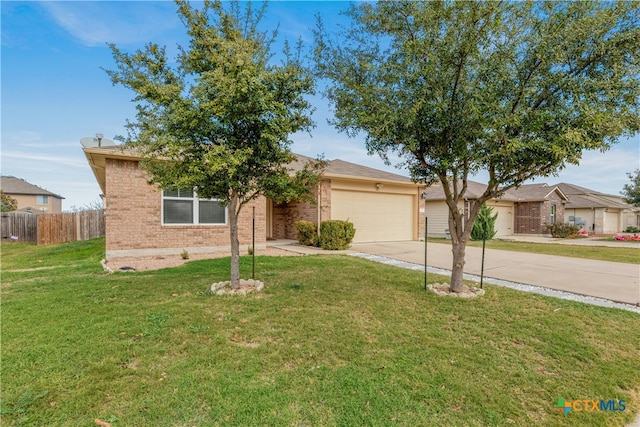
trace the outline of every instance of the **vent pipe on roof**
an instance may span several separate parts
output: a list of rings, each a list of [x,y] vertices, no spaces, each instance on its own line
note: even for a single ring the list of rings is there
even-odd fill
[[[101,143],[103,136],[103,134],[101,133],[96,133],[96,137],[98,141],[98,147],[101,147]]]

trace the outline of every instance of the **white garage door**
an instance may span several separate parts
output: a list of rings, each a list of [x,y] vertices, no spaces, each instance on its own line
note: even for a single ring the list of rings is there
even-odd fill
[[[414,196],[410,195],[360,192],[340,190],[332,190],[331,197],[331,219],[348,220],[353,223],[356,230],[354,242],[400,241],[405,240],[413,240],[414,220]]]
[[[441,237],[439,238],[446,237],[445,230],[449,228],[448,220],[449,214],[449,210],[444,201],[427,201],[425,204],[425,213],[427,217],[427,235],[430,237]]]
[[[616,233],[622,231],[619,222],[620,214],[618,209],[609,209],[604,211],[604,226],[603,233]]]
[[[497,213],[497,217],[495,223],[496,237],[501,236],[508,236],[513,234],[513,208],[509,206],[510,207],[500,206],[492,206],[494,213]]]

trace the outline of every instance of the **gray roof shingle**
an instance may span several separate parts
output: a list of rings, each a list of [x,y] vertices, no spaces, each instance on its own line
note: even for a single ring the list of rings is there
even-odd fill
[[[506,191],[500,199],[510,201],[541,201],[547,199],[549,195],[555,191],[559,191],[562,197],[566,199],[566,196],[559,189],[554,186],[549,186],[546,184],[542,183],[540,184],[527,184],[515,189],[510,189]],[[471,200],[479,198],[483,194],[488,185],[469,180],[467,183],[467,189],[464,197]],[[424,199],[429,200],[445,200],[444,191],[440,185],[428,187],[424,193]],[[463,185],[460,183],[458,189]]]
[[[325,168],[323,174],[328,177],[335,176],[345,176],[357,178],[365,178],[387,182],[410,183],[414,183],[411,179],[405,176],[400,175],[365,166],[352,163],[342,160],[337,159],[335,160],[328,160]],[[296,160],[288,165],[293,172],[301,170],[306,162],[316,160],[309,157],[297,154],[293,154],[296,156]]]
[[[56,197],[60,199],[64,199],[64,197],[29,183],[22,179],[11,176],[0,176],[0,187],[6,194],[35,195],[44,195]]]

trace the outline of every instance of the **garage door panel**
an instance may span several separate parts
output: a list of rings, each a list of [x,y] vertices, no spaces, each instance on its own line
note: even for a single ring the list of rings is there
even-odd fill
[[[414,197],[410,195],[379,193],[371,193],[341,190],[333,190],[331,197],[331,219],[348,220],[353,223],[356,230],[354,242],[365,242],[407,240],[414,240]]]
[[[437,237],[441,238],[446,236],[445,230],[449,228],[448,217],[449,219],[449,209],[444,201],[427,201],[425,204],[425,211],[427,218],[427,235],[430,237]]]
[[[496,236],[508,236],[513,234],[513,207],[497,206],[493,206],[494,212],[497,216],[495,224]]]

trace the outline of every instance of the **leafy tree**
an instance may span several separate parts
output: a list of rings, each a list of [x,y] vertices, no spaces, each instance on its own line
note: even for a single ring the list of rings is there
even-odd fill
[[[110,45],[118,69],[107,71],[114,85],[120,84],[136,92],[137,121],[127,123],[128,136],[120,138],[144,156],[141,165],[150,173],[150,181],[165,189],[194,188],[200,198],[215,198],[228,208],[231,245],[231,287],[239,287],[239,257],[238,216],[245,205],[262,194],[281,202],[309,195],[309,190],[317,181],[317,164],[305,168],[292,179],[286,165],[293,160],[288,136],[300,130],[309,130],[313,124],[310,118],[311,106],[304,97],[314,93],[315,82],[309,70],[303,67],[300,57],[300,44],[295,51],[285,46],[282,62],[276,64],[272,57],[271,48],[277,34],[260,31],[259,24],[266,11],[266,5],[256,11],[250,3],[241,8],[238,2],[205,1],[201,9],[196,9],[185,1],[176,1],[178,12],[190,38],[189,47],[181,47],[174,64],[166,57],[165,48],[152,43],[132,54],[124,53],[114,45]]]
[[[535,2],[382,1],[355,4],[346,12],[352,21],[349,27],[331,34],[320,20],[315,32],[315,58],[319,75],[329,80],[328,97],[335,106],[335,125],[349,135],[364,133],[368,150],[388,160],[390,151],[400,157],[414,179],[432,183],[439,181],[443,187],[449,212],[453,259],[451,287],[454,292],[461,291],[466,243],[482,204],[533,177],[553,175],[567,164],[578,164],[584,149],[606,149],[624,135],[634,135],[640,128],[639,6],[637,2]],[[488,171],[487,190],[479,196],[466,221],[459,209],[465,197],[469,175],[482,170]]]
[[[625,197],[627,202],[635,206],[640,207],[640,168],[631,173],[626,174],[631,181],[631,184],[625,184],[621,193]]]
[[[99,210],[104,209],[104,204],[102,198],[97,198],[88,203],[85,204],[81,206],[72,205],[69,211],[74,212],[79,212],[91,210]]]
[[[477,217],[476,217],[470,236],[471,240],[491,240],[496,235],[495,224],[498,215],[497,213],[493,214],[493,208],[488,206],[486,203],[483,203]]]
[[[17,201],[12,197],[4,193],[4,191],[0,189],[0,212],[6,212],[15,211],[17,208]]]

